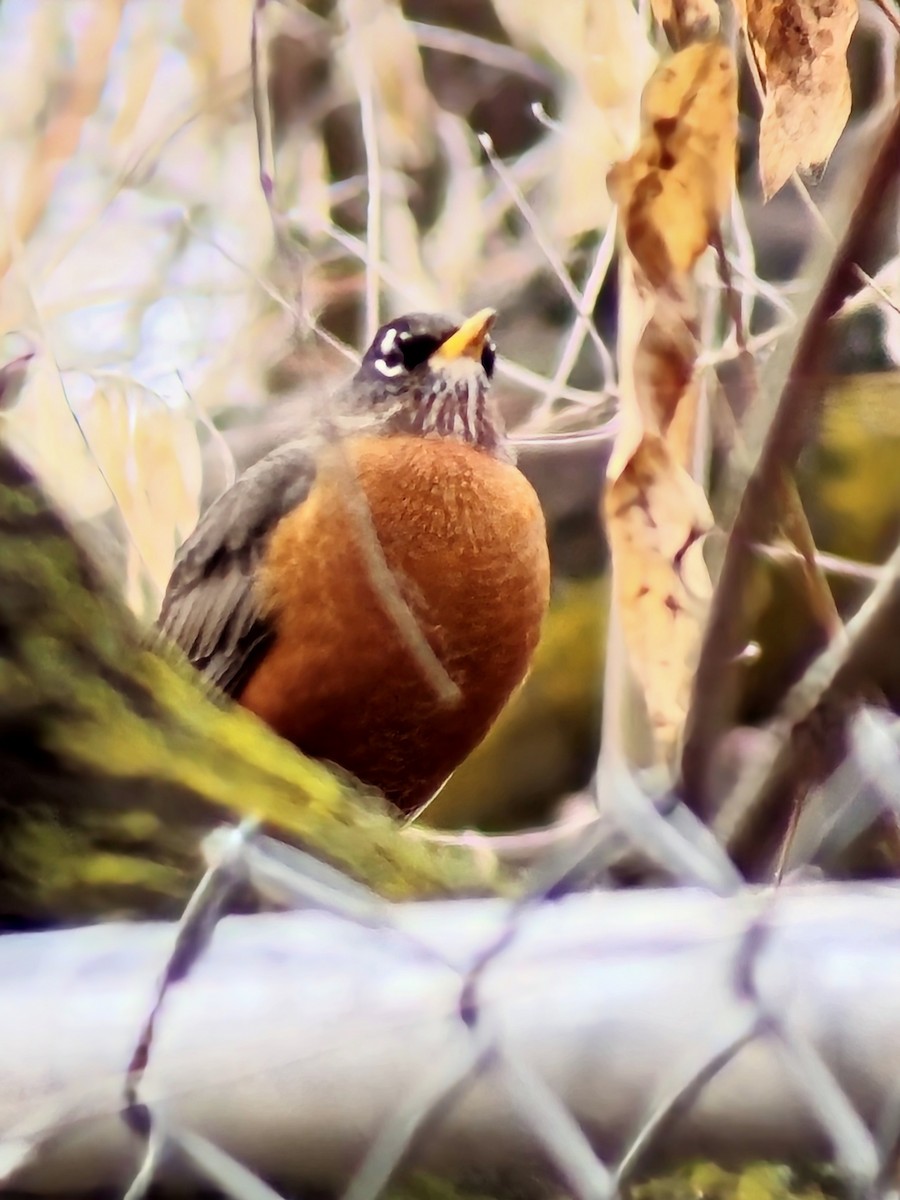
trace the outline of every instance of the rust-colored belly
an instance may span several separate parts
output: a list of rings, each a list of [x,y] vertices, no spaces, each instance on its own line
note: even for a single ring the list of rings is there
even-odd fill
[[[479,743],[528,669],[548,603],[549,565],[543,518],[534,491],[518,470],[462,443],[409,437],[356,439],[343,447],[367,502],[382,551],[414,619],[461,694],[455,703],[442,702],[385,606],[361,548],[366,532],[359,518],[359,496],[348,501],[347,473],[336,465],[335,450],[322,463],[317,484],[307,501],[275,530],[260,579],[262,603],[276,625],[275,644],[245,688],[239,700],[308,755],[337,763],[406,811],[429,799],[463,758]]]

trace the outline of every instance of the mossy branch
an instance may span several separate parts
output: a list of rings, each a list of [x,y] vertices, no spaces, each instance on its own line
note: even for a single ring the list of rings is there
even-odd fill
[[[7,927],[128,915],[175,915],[202,872],[201,838],[218,824],[257,814],[269,832],[317,853],[391,899],[493,890],[497,882],[485,879],[485,862],[462,849],[428,845],[405,837],[384,805],[293,750],[244,711],[209,694],[193,671],[165,649],[150,647],[147,635],[121,603],[33,477],[8,449],[0,446],[0,924]]]

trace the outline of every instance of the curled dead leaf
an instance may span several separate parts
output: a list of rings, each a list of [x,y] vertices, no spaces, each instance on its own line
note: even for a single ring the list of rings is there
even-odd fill
[[[820,171],[828,160],[846,124],[851,108],[851,91],[846,59],[849,43],[858,18],[858,0],[739,0],[745,37],[764,92],[764,103],[760,131],[759,168],[764,195],[768,200],[783,186],[794,170]]]
[[[698,349],[698,333],[694,311],[695,299],[693,286],[679,289],[669,288],[659,297],[641,337],[634,358],[635,390],[644,430],[665,436],[692,381]]]
[[[689,271],[705,249],[730,202],[733,187],[737,125],[737,75],[733,57],[727,48],[711,42],[692,45],[661,64],[649,81],[643,95],[641,142],[634,155],[612,168],[607,182],[621,211],[627,244],[652,287],[659,287],[674,275]]]
[[[695,376],[699,345],[699,318],[693,267],[716,234],[733,191],[737,122],[737,82],[734,58],[724,46],[708,43],[691,45],[659,66],[643,93],[641,141],[636,152],[610,172],[609,189],[619,205],[626,246],[622,256],[623,311],[628,314],[620,341],[621,429],[608,466],[604,510],[613,563],[614,595],[631,669],[640,686],[653,731],[657,759],[673,762],[685,720],[712,585],[700,548],[713,520],[702,488],[690,475],[699,384]]]
[[[643,692],[661,758],[670,759],[678,744],[689,701],[691,684],[710,593],[710,581],[702,555],[702,537],[713,525],[704,492],[678,463],[663,438],[646,434],[617,477],[608,479],[604,502],[606,520],[613,562],[613,584],[631,666]]]

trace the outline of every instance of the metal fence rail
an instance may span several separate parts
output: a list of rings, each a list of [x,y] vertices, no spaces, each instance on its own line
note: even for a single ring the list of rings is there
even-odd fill
[[[900,886],[806,885],[721,896],[697,889],[585,894],[523,907],[490,900],[399,906],[372,921],[324,911],[225,919],[184,980],[165,996],[139,1096],[152,1115],[148,1177],[198,1172],[242,1196],[271,1194],[261,1180],[229,1166],[229,1156],[280,1185],[336,1183],[354,1200],[374,1198],[402,1160],[464,1176],[487,1170],[534,1178],[538,1162],[581,1197],[611,1196],[634,1169],[687,1153],[832,1156],[858,1185],[879,1187],[900,1129]],[[0,1079],[0,1166],[7,1186],[58,1194],[132,1180],[145,1147],[120,1118],[128,1064],[173,944],[174,927],[154,923],[13,936],[0,940],[0,1026],[4,1041]]]

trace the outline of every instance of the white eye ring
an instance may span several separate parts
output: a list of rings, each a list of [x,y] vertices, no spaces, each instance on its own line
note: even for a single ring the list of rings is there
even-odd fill
[[[394,377],[404,373],[406,369],[402,360],[389,364],[385,358],[379,358],[375,360],[374,365],[377,371],[386,377]]]
[[[401,332],[394,328],[389,328],[384,334],[379,347],[381,355],[375,362],[375,367],[384,377],[395,377],[405,372],[406,368],[398,349],[397,343],[406,340],[409,335]]]
[[[385,333],[383,337],[379,349],[384,357],[394,348],[398,335],[398,331],[393,328],[389,328]]]

